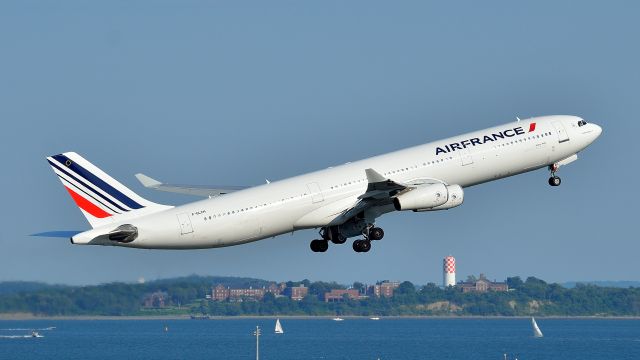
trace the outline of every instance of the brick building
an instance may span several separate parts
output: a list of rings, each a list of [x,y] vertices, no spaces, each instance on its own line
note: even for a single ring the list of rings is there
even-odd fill
[[[232,289],[228,287],[222,285],[218,285],[212,289],[212,300],[217,301],[224,301],[228,300],[233,301],[237,301],[245,299],[257,300],[261,300],[263,298],[266,291],[265,288],[259,288],[255,289],[251,287],[250,288],[236,289]]]
[[[307,297],[308,291],[309,289],[302,284],[300,286],[290,287],[285,288],[283,292],[283,295],[287,296],[293,300],[298,301],[302,300],[306,295]]]
[[[463,293],[472,292],[502,291],[508,291],[508,285],[504,282],[493,282],[487,279],[484,274],[480,274],[480,278],[474,281],[460,282],[457,285],[458,289],[459,287]]]
[[[375,285],[370,286],[367,290],[368,294],[378,297],[392,297],[395,289],[399,287],[400,283],[398,282],[383,281]]]
[[[224,301],[228,300],[233,301],[239,301],[243,299],[254,300],[262,300],[266,293],[272,293],[276,296],[280,296],[285,288],[285,284],[270,283],[268,287],[256,288],[251,287],[247,288],[235,288],[233,289],[220,284],[214,287],[211,292],[211,299],[215,301]]]
[[[362,298],[360,292],[356,289],[349,289],[345,290],[341,289],[334,289],[324,294],[324,302],[340,302],[345,300],[345,296],[350,299],[354,300],[358,300]]]

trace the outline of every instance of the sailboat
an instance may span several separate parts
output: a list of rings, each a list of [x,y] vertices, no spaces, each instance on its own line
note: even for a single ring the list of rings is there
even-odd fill
[[[278,319],[276,320],[275,329],[275,333],[278,334],[283,334],[284,332],[278,317]]]
[[[534,333],[534,337],[539,338],[543,337],[543,334],[537,324],[533,316],[531,319],[533,331]]]

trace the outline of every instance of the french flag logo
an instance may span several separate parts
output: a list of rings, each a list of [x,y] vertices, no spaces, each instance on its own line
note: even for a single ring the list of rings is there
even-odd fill
[[[534,122],[532,123],[530,123],[529,130],[529,132],[531,132],[535,131],[536,125],[536,123]]]

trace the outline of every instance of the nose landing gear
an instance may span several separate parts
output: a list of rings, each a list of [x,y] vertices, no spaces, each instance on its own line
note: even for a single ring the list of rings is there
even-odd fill
[[[560,186],[561,182],[561,178],[555,175],[559,167],[557,164],[549,165],[549,169],[551,173],[551,177],[548,180],[549,185],[555,187]]]

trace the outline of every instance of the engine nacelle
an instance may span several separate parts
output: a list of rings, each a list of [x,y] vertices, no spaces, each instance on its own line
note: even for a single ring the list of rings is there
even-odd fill
[[[442,205],[446,203],[448,199],[448,192],[447,187],[443,184],[430,184],[428,185],[423,185],[401,194],[394,198],[393,202],[395,209],[399,211],[408,210],[430,209]]]
[[[461,186],[457,185],[432,184],[421,186],[402,194],[395,198],[393,202],[396,210],[410,210],[418,212],[444,210],[459,206],[463,203],[464,197],[464,192]]]
[[[447,185],[448,195],[448,200],[444,204],[431,208],[413,210],[417,212],[430,211],[445,210],[453,208],[459,206],[463,203],[464,197],[464,192],[461,186],[457,185]]]

